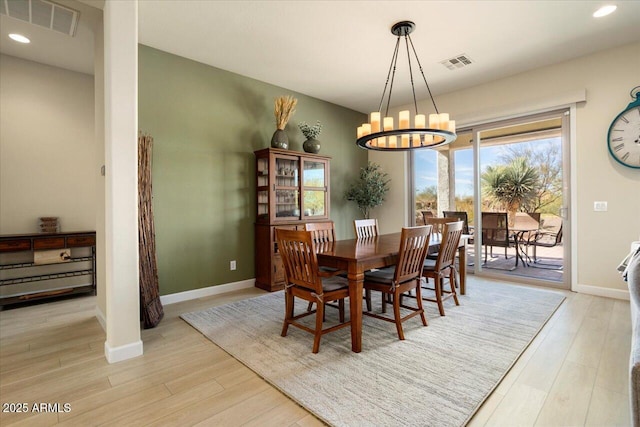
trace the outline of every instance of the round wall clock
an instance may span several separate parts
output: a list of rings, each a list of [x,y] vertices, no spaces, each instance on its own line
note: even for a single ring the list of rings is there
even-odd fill
[[[608,149],[613,158],[621,164],[628,167],[633,168],[640,169],[640,86],[633,88],[630,94],[635,100],[628,105],[613,121],[608,132]]]

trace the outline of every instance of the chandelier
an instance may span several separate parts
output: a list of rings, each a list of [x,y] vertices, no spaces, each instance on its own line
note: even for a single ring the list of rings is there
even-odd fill
[[[370,114],[370,121],[357,128],[357,144],[362,148],[383,151],[403,151],[424,148],[432,148],[453,142],[457,137],[455,130],[455,121],[449,119],[449,114],[439,112],[434,100],[410,36],[416,25],[410,21],[403,21],[395,24],[391,29],[392,34],[398,36],[378,109]],[[388,115],[391,96],[400,46],[401,38],[404,38],[406,47],[411,85],[415,109],[412,128],[409,110],[399,111],[398,126],[394,128],[394,118]],[[434,107],[436,114],[429,114],[428,118],[423,114],[418,114],[418,110],[415,89],[414,85],[410,51],[410,46]],[[380,115],[385,96],[387,94],[387,102],[384,116]]]

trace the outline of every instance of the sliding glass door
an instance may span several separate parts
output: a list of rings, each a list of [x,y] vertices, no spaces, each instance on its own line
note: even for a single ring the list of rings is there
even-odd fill
[[[460,130],[454,143],[439,150],[419,151],[412,155],[412,168],[414,191],[415,223],[420,225],[422,212],[430,210],[437,216],[443,216],[443,211],[465,212],[474,237],[470,252],[471,265],[468,269],[477,274],[491,276],[505,276],[512,280],[527,282],[542,282],[548,285],[569,288],[569,239],[564,238],[570,226],[568,211],[569,202],[568,169],[569,148],[568,133],[568,111],[565,110],[491,123]]]

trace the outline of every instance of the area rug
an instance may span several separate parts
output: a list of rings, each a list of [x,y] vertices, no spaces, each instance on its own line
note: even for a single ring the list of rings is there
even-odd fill
[[[337,426],[460,426],[466,424],[565,298],[560,293],[514,285],[474,280],[469,287],[467,295],[460,297],[460,306],[455,307],[450,299],[446,304],[446,316],[439,317],[435,304],[425,302],[429,324],[425,328],[417,317],[404,322],[405,341],[399,341],[393,324],[364,316],[363,322],[362,352],[357,354],[350,351],[350,328],[345,328],[322,337],[319,354],[311,354],[313,335],[291,326],[287,337],[280,337],[284,312],[284,297],[282,291],[180,316],[212,341],[327,424]],[[328,307],[327,324],[337,321],[337,311]],[[306,301],[296,305],[296,313],[306,310]]]

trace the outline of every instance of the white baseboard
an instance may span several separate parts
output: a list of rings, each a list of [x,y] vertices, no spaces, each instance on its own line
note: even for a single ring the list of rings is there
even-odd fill
[[[623,290],[607,288],[600,287],[588,285],[577,284],[573,290],[577,292],[591,295],[611,298],[623,300],[630,300],[629,290]]]
[[[105,332],[105,334],[107,329],[106,322],[106,317],[97,304],[96,306],[96,313],[95,315],[102,328]]]
[[[110,363],[115,363],[137,357],[143,355],[143,342],[139,340],[133,343],[113,348],[112,349],[106,341],[104,347],[105,351],[105,356],[109,364]]]
[[[255,278],[246,280],[203,288],[186,291],[162,296],[160,298],[162,304],[166,305],[189,300],[220,294],[232,291],[254,287],[255,283]]]

